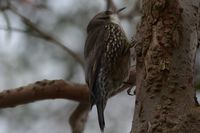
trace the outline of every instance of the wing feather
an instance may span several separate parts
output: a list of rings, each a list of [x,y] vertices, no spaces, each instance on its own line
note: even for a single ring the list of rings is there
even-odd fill
[[[86,77],[85,78],[91,92],[91,97],[95,98],[92,96],[95,90],[94,88],[95,86],[96,81],[98,77],[99,70],[101,66],[102,56],[104,52],[105,46],[105,41],[106,34],[105,30],[103,26],[99,27],[94,30],[88,33],[88,34],[85,46],[84,53],[86,60],[86,68],[85,73]],[[93,100],[95,100],[94,98]]]

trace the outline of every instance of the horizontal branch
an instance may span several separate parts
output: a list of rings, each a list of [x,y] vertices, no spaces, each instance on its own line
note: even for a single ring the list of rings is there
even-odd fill
[[[0,94],[0,108],[13,107],[17,106],[18,105],[24,104],[40,100],[51,99],[68,99],[78,101],[83,101],[87,102],[89,99],[89,90],[86,85],[82,84],[78,84],[66,82],[63,80],[41,80],[43,81],[38,81],[32,84],[22,87],[19,88],[2,91]]]
[[[63,80],[41,80],[43,81],[38,81],[32,84],[18,88],[14,89],[5,90],[1,92],[0,93],[0,108],[14,107],[18,105],[25,104],[41,100],[54,99],[67,99],[81,102],[85,102],[88,103],[89,101],[89,95],[90,93],[88,88],[86,84],[82,84],[67,82]],[[120,88],[117,92],[113,93],[112,96],[118,93],[135,84],[135,70],[131,72],[128,82],[132,84],[126,84]]]

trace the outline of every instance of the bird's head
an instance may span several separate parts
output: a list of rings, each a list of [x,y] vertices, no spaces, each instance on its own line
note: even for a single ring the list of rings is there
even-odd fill
[[[120,23],[118,15],[119,13],[120,12],[126,8],[122,8],[116,11],[105,11],[98,13],[96,16],[95,15],[89,23],[87,29],[87,31],[90,31],[91,27],[92,29],[97,27],[100,26],[104,25],[108,23],[114,23],[119,25]]]

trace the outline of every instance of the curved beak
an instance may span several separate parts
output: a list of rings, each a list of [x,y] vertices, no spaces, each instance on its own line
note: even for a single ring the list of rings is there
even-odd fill
[[[119,11],[118,9],[116,13],[118,14],[119,13],[125,9],[127,7],[122,7],[124,8],[120,8]]]

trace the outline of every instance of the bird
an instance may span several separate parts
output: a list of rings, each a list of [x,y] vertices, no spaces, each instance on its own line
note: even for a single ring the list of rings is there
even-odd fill
[[[118,15],[124,8],[114,11],[109,10],[101,12],[92,18],[87,27],[87,36],[84,49],[85,65],[85,79],[90,91],[90,104],[92,109],[93,105],[96,105],[97,109],[98,118],[99,126],[102,133],[105,127],[104,112],[107,101],[113,92],[117,91],[129,75],[130,61],[130,50],[131,46],[128,40],[122,27],[121,27]]]

